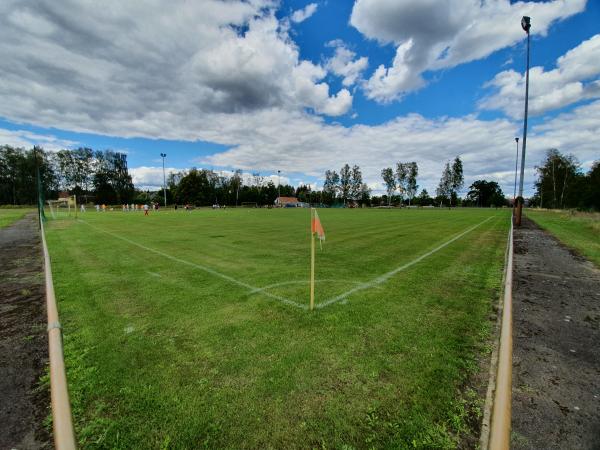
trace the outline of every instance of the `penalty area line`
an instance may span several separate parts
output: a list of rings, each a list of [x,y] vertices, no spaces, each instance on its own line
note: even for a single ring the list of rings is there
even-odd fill
[[[337,296],[316,305],[314,306],[319,309],[320,309],[345,300],[349,296],[357,292],[377,286],[385,282],[398,273],[416,264],[426,258],[434,254],[485,223],[496,216],[492,216],[471,227],[426,253],[411,261],[368,282],[359,284],[359,285]]]
[[[261,289],[205,266],[175,257],[159,250],[154,249],[141,244],[124,237],[102,229],[83,220],[77,219],[81,222],[96,230],[140,248],[176,262],[201,270],[214,276],[225,280],[231,283],[245,288],[251,291],[251,293],[259,293],[267,297],[293,307],[305,310],[307,310],[308,306],[300,304],[292,300],[272,294]]]

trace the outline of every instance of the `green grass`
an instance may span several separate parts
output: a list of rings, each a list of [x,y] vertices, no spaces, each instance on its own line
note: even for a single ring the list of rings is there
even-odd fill
[[[32,209],[20,209],[22,208],[8,209],[0,208],[0,228],[6,227],[19,220],[29,213],[33,211]]]
[[[541,210],[528,209],[524,211],[528,217],[536,222],[539,226],[548,231],[566,245],[570,247],[593,262],[596,266],[600,267],[600,214],[596,213],[584,213],[567,211]]]
[[[477,370],[477,358],[483,354],[490,330],[489,313],[498,296],[510,213],[491,210],[324,210],[318,211],[328,237],[317,257],[317,305],[412,261],[474,225],[479,226],[439,251],[383,281],[313,313],[251,290],[271,285],[267,293],[307,306],[309,297],[309,210],[162,211],[145,217],[140,213],[86,213],[83,220],[50,221],[47,232],[64,335],[65,354],[78,439],[82,448],[454,448],[477,401],[464,393],[470,375]],[[217,275],[214,271],[245,284],[241,285]]]

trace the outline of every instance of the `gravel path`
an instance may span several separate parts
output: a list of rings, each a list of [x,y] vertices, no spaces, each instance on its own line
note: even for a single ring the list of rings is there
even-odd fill
[[[514,323],[512,449],[600,449],[600,271],[589,262],[567,249],[554,238],[540,229],[532,221],[524,220],[523,227],[515,229],[514,241],[515,259],[513,311]]]
[[[48,414],[50,401],[48,389],[38,388],[38,382],[44,371],[48,359],[46,325],[46,313],[44,291],[41,249],[35,214],[0,230],[0,449],[30,449],[51,448],[50,436],[43,426],[43,421]]]

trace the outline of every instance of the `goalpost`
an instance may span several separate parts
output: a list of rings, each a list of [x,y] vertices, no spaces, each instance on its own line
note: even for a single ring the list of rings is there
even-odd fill
[[[49,200],[47,201],[53,219],[60,217],[77,217],[77,206],[76,195],[62,197],[56,200]]]
[[[255,202],[242,202],[241,205],[242,208],[257,208],[258,206],[259,205]]]

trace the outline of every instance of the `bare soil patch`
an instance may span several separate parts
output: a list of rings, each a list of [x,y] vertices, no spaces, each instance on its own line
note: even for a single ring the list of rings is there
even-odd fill
[[[44,418],[48,415],[50,402],[48,388],[39,386],[39,381],[44,372],[48,359],[46,325],[46,313],[44,291],[42,258],[39,235],[35,215],[31,215],[8,227],[0,229],[0,412],[0,449],[44,449],[52,447],[50,435],[43,425]]]
[[[600,449],[600,271],[591,263],[567,248],[532,222],[524,218],[523,227],[515,229],[514,242],[515,261],[513,310],[514,320],[512,449]]]

